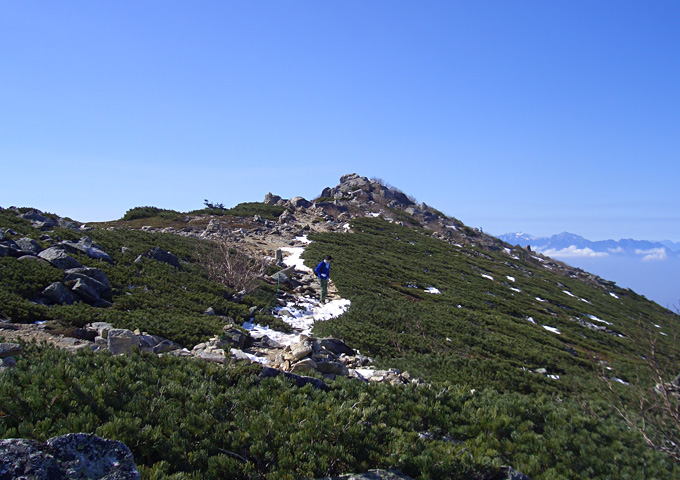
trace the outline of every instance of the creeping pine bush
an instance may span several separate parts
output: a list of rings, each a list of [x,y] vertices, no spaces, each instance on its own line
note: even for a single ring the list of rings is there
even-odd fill
[[[70,432],[88,432],[127,443],[144,479],[191,479],[214,478],[255,479],[319,478],[378,468],[398,468],[415,479],[492,479],[506,464],[534,479],[680,478],[679,467],[662,452],[647,448],[638,431],[623,422],[597,384],[606,364],[617,377],[631,380],[643,360],[627,339],[637,334],[640,320],[669,327],[678,317],[631,292],[615,289],[618,301],[607,292],[502,253],[441,242],[422,232],[375,219],[354,219],[352,234],[314,234],[304,256],[311,267],[326,253],[334,256],[331,275],[342,296],[353,301],[345,316],[316,324],[315,335],[332,335],[374,357],[378,368],[397,368],[427,380],[426,386],[395,386],[342,379],[328,382],[328,391],[297,387],[283,377],[259,379],[260,365],[219,366],[196,360],[138,354],[119,358],[106,353],[81,352],[74,355],[42,345],[26,344],[16,368],[0,372],[0,437],[44,439]],[[82,264],[104,270],[112,285],[111,308],[96,309],[86,304],[47,307],[30,301],[46,286],[62,277],[60,269],[0,257],[0,315],[24,321],[59,320],[65,329],[98,320],[161,335],[190,347],[221,331],[222,319],[202,314],[208,307],[239,322],[248,318],[254,305],[258,323],[275,318],[265,314],[275,296],[274,287],[262,284],[235,304],[235,289],[213,281],[198,260],[203,241],[179,236],[120,229],[115,231],[95,230],[88,233],[114,260],[114,265],[74,253]],[[180,258],[181,268],[138,257],[157,245]],[[590,330],[575,320],[590,314],[610,322],[612,333]],[[82,232],[55,230],[54,236],[77,241]],[[672,339],[658,337],[663,352],[678,352]],[[633,399],[624,385],[615,384],[624,401]],[[543,324],[559,329],[561,336],[543,329]],[[26,225],[27,236],[41,233]],[[534,371],[543,367],[553,378]],[[425,293],[433,285],[441,294]]]
[[[557,403],[551,396],[510,393],[503,395],[488,387],[472,392],[468,385],[445,382],[422,387],[367,384],[343,378],[329,384],[329,391],[297,387],[283,377],[258,380],[259,365],[242,365],[228,368],[196,360],[138,354],[129,357],[83,351],[74,355],[42,345],[26,344],[17,368],[4,372],[0,388],[0,438],[24,437],[41,440],[74,431],[87,432],[124,442],[131,450],[143,478],[222,478],[247,479],[318,478],[377,468],[398,468],[415,479],[450,479],[492,478],[502,465],[510,465],[537,480],[564,478],[585,479],[628,478],[673,478],[679,471],[654,450],[639,449],[636,437],[612,417],[606,417],[604,405],[593,403],[600,417],[586,413],[579,404],[567,399]]]
[[[168,338],[189,348],[221,332],[224,322],[219,316],[231,317],[238,323],[250,318],[249,309],[254,306],[260,310],[268,307],[274,294],[270,286],[253,281],[251,287],[253,293],[238,303],[233,302],[234,289],[211,280],[206,270],[198,261],[200,252],[211,246],[208,242],[175,235],[120,229],[114,231],[92,230],[88,235],[113,258],[114,264],[92,259],[83,254],[71,254],[85,266],[99,268],[107,275],[112,286],[112,292],[109,299],[113,305],[109,308],[96,308],[81,302],[71,305],[53,305],[48,307],[33,302],[47,286],[63,278],[63,271],[41,262],[22,262],[14,258],[0,257],[0,316],[21,322],[52,320],[48,327],[64,331],[96,321],[109,322],[120,328],[138,329]],[[136,258],[157,246],[174,254],[180,259],[181,269],[148,258],[136,263]],[[76,241],[83,233],[65,229],[55,229],[54,237]],[[207,316],[203,313],[211,306],[218,316]]]

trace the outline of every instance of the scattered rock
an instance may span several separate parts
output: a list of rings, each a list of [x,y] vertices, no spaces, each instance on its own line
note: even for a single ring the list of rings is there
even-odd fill
[[[0,343],[0,358],[4,358],[19,355],[23,351],[23,347],[19,344],[15,343]]]
[[[35,240],[27,237],[24,237],[17,240],[16,244],[22,252],[24,252],[27,254],[36,255],[42,251],[42,248],[39,243]]]
[[[50,247],[40,252],[38,256],[49,262],[55,267],[63,270],[83,267],[80,263],[72,257],[67,254],[63,248],[56,246],[54,247]]]
[[[355,351],[348,346],[340,340],[332,338],[325,338],[323,339],[318,339],[317,341],[319,345],[335,355],[339,355],[343,354],[348,355],[354,355]]]
[[[141,254],[134,262],[139,262],[143,258],[147,258],[169,264],[177,268],[181,268],[179,260],[176,256],[169,252],[158,247],[154,247],[154,248],[145,253],[143,256]]]
[[[112,264],[114,263],[111,257],[106,252],[102,250],[100,246],[92,242],[92,241],[88,236],[82,238],[76,243],[69,241],[64,241],[59,244],[70,253],[82,253],[94,259],[99,259]]]
[[[139,338],[132,331],[125,329],[110,329],[106,338],[107,340],[107,347],[110,352],[115,355],[122,354],[130,354],[134,348],[139,347]]]
[[[136,468],[132,454],[128,447],[122,442],[104,439],[92,434],[74,433],[48,439],[45,443],[23,439],[10,439],[0,440],[0,479],[62,480],[72,479],[79,480],[97,479],[108,480],[137,480],[141,478]]]
[[[349,474],[338,477],[326,477],[320,480],[412,480],[412,478],[405,475],[400,471],[391,469],[390,470],[374,469],[362,474]]]
[[[78,278],[72,286],[71,289],[75,293],[87,303],[92,304],[96,303],[100,299],[97,291],[88,284],[89,282],[84,281],[83,278]],[[94,281],[91,278],[90,281]]]
[[[63,283],[59,282],[54,282],[43,290],[42,293],[43,296],[48,299],[52,302],[61,305],[70,305],[75,302],[75,298],[71,292]]]

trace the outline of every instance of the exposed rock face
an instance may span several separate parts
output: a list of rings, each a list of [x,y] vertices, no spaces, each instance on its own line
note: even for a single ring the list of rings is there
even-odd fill
[[[77,433],[51,438],[44,443],[23,439],[12,439],[0,440],[0,479],[58,480],[136,480],[141,478],[136,468],[132,454],[128,447],[121,442],[104,439],[92,434]]]

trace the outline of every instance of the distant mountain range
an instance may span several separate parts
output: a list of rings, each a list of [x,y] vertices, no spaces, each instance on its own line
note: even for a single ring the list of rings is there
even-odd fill
[[[638,257],[644,261],[661,260],[680,256],[680,243],[667,240],[663,241],[653,241],[629,239],[592,241],[575,234],[565,232],[549,237],[537,237],[524,233],[510,233],[497,236],[502,240],[514,245],[529,246],[534,250],[549,256],[565,258],[586,257],[602,257],[614,255],[632,255]]]

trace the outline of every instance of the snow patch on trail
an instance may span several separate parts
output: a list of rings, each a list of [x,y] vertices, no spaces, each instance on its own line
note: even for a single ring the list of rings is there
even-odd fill
[[[313,270],[304,264],[304,261],[301,257],[304,251],[304,247],[282,247],[281,250],[289,254],[289,255],[285,257],[284,262],[287,266],[294,266],[298,270],[309,273]]]
[[[265,336],[284,346],[293,345],[300,342],[302,336],[310,336],[315,322],[324,321],[341,316],[347,311],[351,303],[349,299],[336,299],[323,304],[319,301],[308,296],[299,296],[285,306],[276,308],[273,315],[291,326],[293,331],[289,333],[283,332],[257,324],[252,321],[245,322],[243,326],[253,338],[259,339]],[[314,271],[305,265],[301,257],[305,249],[304,245],[295,247],[281,247],[282,251],[288,253],[284,260],[285,265],[307,273]],[[294,238],[296,242],[305,245],[311,243],[306,235]],[[262,357],[253,357],[258,361],[262,363]]]

